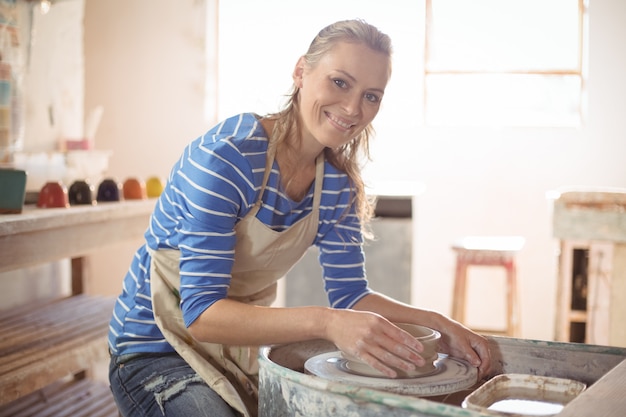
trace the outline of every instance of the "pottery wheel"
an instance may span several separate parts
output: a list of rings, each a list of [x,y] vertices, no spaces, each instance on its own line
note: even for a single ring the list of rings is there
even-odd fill
[[[311,374],[328,380],[401,394],[421,396],[432,396],[453,393],[473,386],[477,380],[477,369],[465,361],[442,354],[439,354],[438,358],[434,363],[436,369],[431,373],[417,377],[401,379],[393,379],[380,377],[360,375],[351,371],[347,365],[347,359],[343,358],[340,351],[332,351],[312,357],[304,363],[305,371]]]

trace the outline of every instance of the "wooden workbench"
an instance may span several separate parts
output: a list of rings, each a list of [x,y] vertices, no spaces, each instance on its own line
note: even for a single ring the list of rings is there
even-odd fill
[[[83,295],[85,269],[84,260],[86,255],[106,246],[130,240],[141,239],[146,230],[156,199],[102,203],[92,206],[78,206],[43,209],[27,205],[21,214],[0,215],[0,272],[15,270],[44,263],[70,258],[72,263],[72,296],[49,300],[42,300],[15,308],[0,310],[0,331],[3,337],[0,343],[0,416],[13,415],[16,406],[26,404],[26,398],[37,398],[36,392],[63,380],[69,394],[65,395],[60,391],[59,398],[82,398],[87,403],[95,401],[94,396],[107,395],[107,404],[112,404],[109,391],[91,385],[83,378],[77,378],[76,383],[67,384],[67,378],[85,373],[93,362],[107,358],[106,334],[114,300],[106,297]],[[113,404],[111,415],[118,415]],[[81,395],[75,393],[79,386]]]
[[[76,293],[82,292],[80,286],[80,267],[83,256],[103,246],[141,237],[147,228],[148,220],[156,201],[152,199],[104,203],[91,206],[73,206],[69,208],[57,208],[41,209],[34,206],[26,206],[21,214],[0,216],[0,272],[19,269],[65,258],[73,258],[74,287]]]

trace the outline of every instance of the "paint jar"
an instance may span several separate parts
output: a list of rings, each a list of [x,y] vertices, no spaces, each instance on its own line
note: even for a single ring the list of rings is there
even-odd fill
[[[125,180],[123,184],[123,196],[125,200],[139,200],[147,198],[147,194],[146,187],[145,183],[137,178],[132,177]]]
[[[68,194],[70,205],[96,205],[95,194],[95,187],[84,180],[77,180],[73,182],[68,191]]]
[[[25,197],[26,183],[26,173],[24,170],[12,169],[0,169],[0,214],[18,214],[22,212]]]
[[[68,208],[70,207],[67,189],[61,181],[48,181],[42,188],[39,193],[38,198],[37,207],[42,208]]]
[[[123,200],[122,189],[122,185],[115,180],[111,178],[104,179],[99,185],[97,192],[97,202],[115,202]]]
[[[156,198],[160,196],[164,188],[164,184],[160,177],[156,176],[152,176],[146,180],[146,184],[147,194],[148,198]]]

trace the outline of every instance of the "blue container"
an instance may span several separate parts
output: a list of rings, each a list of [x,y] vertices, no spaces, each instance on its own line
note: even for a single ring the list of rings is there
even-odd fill
[[[99,186],[97,192],[97,202],[114,202],[122,200],[122,187],[120,183],[113,179],[107,178],[102,181]]]

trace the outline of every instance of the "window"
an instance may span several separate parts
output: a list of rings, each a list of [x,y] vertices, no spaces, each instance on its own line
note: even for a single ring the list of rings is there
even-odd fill
[[[426,32],[424,94],[425,124],[432,126],[538,126],[577,127],[581,125],[584,113],[586,0],[426,0]]]
[[[375,125],[379,137],[384,137],[388,147],[391,141],[401,141],[409,130],[421,126],[503,126],[580,127],[583,120],[585,104],[586,0],[394,0],[392,12],[390,3],[377,0],[318,0],[314,2],[295,2],[288,0],[219,1],[219,8],[212,8],[208,21],[218,21],[220,25],[209,25],[213,83],[208,95],[213,100],[209,115],[218,119],[246,110],[262,113],[278,110],[291,83],[291,71],[297,58],[322,26],[338,19],[360,17],[374,24],[391,36],[394,46],[393,74]]]
[[[303,54],[313,38],[321,28],[339,19],[363,18],[391,36],[394,46],[394,73],[392,82],[403,85],[403,94],[415,96],[415,86],[421,85],[421,77],[417,80],[414,75],[416,71],[423,72],[422,62],[423,34],[420,38],[414,34],[419,30],[423,31],[424,0],[395,0],[393,9],[386,3],[379,0],[318,0],[311,2],[295,2],[291,0],[241,0],[237,1],[220,1],[218,10],[208,17],[208,22],[217,19],[219,25],[210,25],[208,43],[214,56],[219,81],[215,90],[217,97],[217,118],[222,118],[244,110],[262,113],[276,111],[284,101],[284,95],[292,84],[292,70],[299,56]],[[384,101],[393,107],[393,100],[386,94]],[[417,60],[421,61],[418,69],[412,62]],[[416,102],[421,108],[421,99]],[[410,89],[407,93],[407,80]]]

